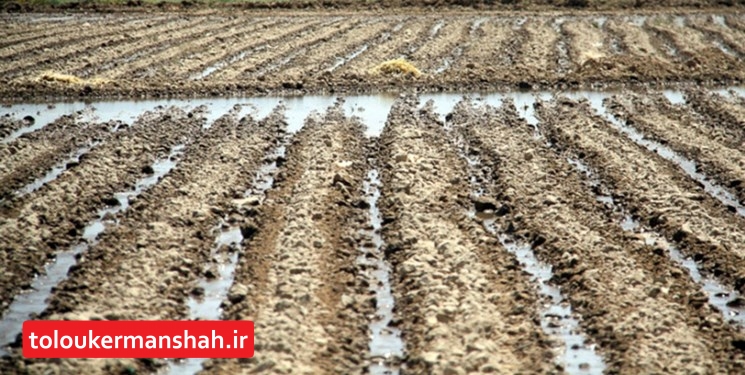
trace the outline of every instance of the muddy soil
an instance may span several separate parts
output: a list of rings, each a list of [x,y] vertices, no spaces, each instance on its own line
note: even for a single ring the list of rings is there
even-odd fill
[[[573,156],[579,158],[592,167],[612,188],[612,195],[619,198],[629,209],[633,215],[663,234],[672,243],[678,244],[684,253],[697,261],[704,272],[741,291],[745,289],[744,258],[745,220],[713,198],[699,185],[692,180],[676,165],[630,140],[604,118],[594,115],[588,103],[569,100],[561,100],[551,103],[543,103],[537,111],[544,122],[548,137]]]
[[[366,318],[375,304],[361,275],[362,269],[356,263],[361,236],[359,231],[366,222],[367,207],[363,195],[362,184],[368,168],[365,150],[364,125],[345,116],[340,101],[322,116],[312,116],[307,119],[303,128],[293,136],[273,189],[269,191],[259,209],[243,213],[246,221],[253,222],[254,235],[244,240],[244,250],[239,261],[233,285],[224,304],[223,319],[250,319],[256,321],[256,351],[264,354],[249,360],[213,360],[205,362],[203,374],[252,373],[263,371],[280,374],[299,373],[359,373],[365,366],[369,330]]]
[[[42,114],[46,125],[0,145],[0,151],[17,147],[1,159],[11,175],[66,154],[64,147],[98,141],[79,161],[35,190],[3,201],[0,221],[0,297],[4,328],[19,318],[18,306],[55,259],[82,245],[68,274],[53,284],[48,304],[37,298],[39,319],[193,319],[193,302],[205,299],[204,280],[226,284],[209,313],[224,319],[251,319],[257,323],[256,357],[249,360],[209,360],[195,364],[202,373],[378,373],[387,370],[416,373],[565,373],[745,372],[742,294],[745,290],[745,211],[735,200],[729,207],[689,170],[692,163],[721,189],[736,192],[737,138],[741,137],[745,99],[699,88],[686,91],[590,92],[591,102],[522,93],[483,96],[461,101],[461,95],[441,95],[423,106],[415,96],[350,98],[347,103],[328,97],[287,99],[287,110],[274,107],[279,99],[255,98],[207,103],[190,111],[156,104],[197,106],[176,102],[72,105],[66,116]],[[24,360],[16,343],[0,361],[1,373],[157,373],[167,360]],[[429,56],[427,41],[450,37],[450,42],[498,29],[524,38],[534,25],[468,17],[440,23],[433,17],[422,17],[411,39],[415,56]],[[397,35],[409,18],[394,17],[377,22],[316,18],[296,27],[307,30],[334,23],[328,38],[310,42],[308,50],[330,48],[337,31],[357,41],[383,41],[381,34]],[[574,318],[576,333],[601,360],[563,366],[564,353],[581,352],[550,331]],[[400,332],[402,350],[387,358],[371,347],[376,334]],[[152,108],[127,125],[120,122],[98,123],[88,118],[125,118],[111,114],[121,106]],[[378,299],[376,280],[369,276],[381,262],[390,265],[390,297]],[[380,170],[379,226],[371,224],[370,173]],[[547,277],[531,272],[514,244],[525,245],[548,270]],[[547,316],[545,285],[555,289],[568,316]],[[653,153],[626,130],[629,125],[674,151]],[[23,106],[8,108],[7,127],[28,126]],[[163,176],[131,200],[122,196],[145,177]],[[311,54],[287,65],[300,72],[308,60],[326,66],[332,58]],[[392,320],[376,332],[380,304],[392,300]],[[153,161],[173,155],[174,169],[154,174]],[[218,240],[230,228],[237,228],[243,241],[232,245]],[[464,46],[464,53],[485,59],[490,50]],[[237,259],[234,273],[223,275],[224,258]],[[267,163],[278,167],[266,181],[259,178]],[[693,161],[685,165],[666,155],[675,151]],[[596,184],[577,167],[592,169]],[[260,121],[243,113],[270,114]],[[713,294],[707,280],[722,285]],[[367,119],[369,129],[348,112]],[[564,30],[582,20],[567,19]],[[101,209],[124,208],[106,216]],[[455,29],[458,38],[440,33]],[[353,42],[337,50],[347,54]],[[609,96],[607,113],[600,102]],[[600,30],[613,29],[610,19]],[[291,48],[274,53],[286,57]]]
[[[117,132],[107,141],[84,156],[78,164],[31,194],[17,199],[6,200],[3,204],[0,220],[0,268],[5,270],[0,277],[0,297],[3,311],[12,300],[13,296],[29,286],[32,279],[43,272],[44,263],[54,258],[56,252],[63,250],[79,241],[86,223],[94,217],[98,209],[119,204],[113,194],[124,190],[148,172],[143,167],[150,165],[154,159],[167,156],[173,146],[187,142],[194,134],[198,134],[204,120],[197,111],[188,113],[172,107],[144,114],[131,126]]]
[[[386,254],[394,268],[393,290],[399,307],[396,311],[408,350],[407,368],[415,373],[499,372],[550,373],[557,370],[551,364],[552,353],[538,323],[535,307],[537,298],[524,275],[515,268],[516,261],[497,241],[466,215],[470,206],[465,163],[456,153],[431,106],[427,105],[420,112],[416,98],[406,98],[397,102],[392,109],[380,140],[383,185],[380,205],[384,223],[383,236],[388,244]]]
[[[630,94],[615,96],[608,101],[607,105],[614,114],[628,124],[644,132],[649,138],[662,142],[675,151],[690,159],[697,160],[699,169],[723,186],[729,187],[741,202],[745,202],[745,155],[738,147],[729,147],[718,140],[717,132],[718,127],[713,128],[704,123],[691,118],[688,108],[671,105],[662,95],[646,94]]]
[[[727,17],[725,10],[708,10],[681,14],[616,12],[601,17],[583,12],[524,13],[506,18],[504,13],[447,11],[437,15],[414,12],[396,14],[374,13],[344,14],[248,12],[222,13],[160,13],[132,15],[112,15],[81,24],[73,18],[60,20],[50,15],[40,15],[37,22],[22,24],[0,17],[0,26],[13,26],[15,42],[0,48],[0,55],[9,62],[0,68],[0,96],[5,101],[54,97],[191,96],[215,96],[352,92],[390,92],[412,87],[421,91],[491,91],[509,88],[561,88],[740,83],[745,79],[741,38],[744,31],[737,27],[739,18]],[[386,60],[405,57],[425,74],[418,76],[376,73],[372,68]],[[38,31],[39,23],[55,28],[69,27],[58,34]],[[70,32],[76,27],[96,28],[84,37]],[[75,76],[41,75],[46,72]]]
[[[745,144],[745,102],[739,104],[735,101],[717,93],[709,93],[703,90],[692,90],[686,93],[686,98],[687,104],[695,110],[697,115],[701,116],[701,121],[707,124],[712,131],[712,137],[732,148],[737,148],[742,149]]]
[[[7,142],[6,138],[16,131],[22,128],[30,125],[35,119],[31,116],[26,119],[20,119],[14,118],[9,114],[0,117],[0,138]]]
[[[5,144],[0,144],[0,201],[9,199],[13,196],[15,191],[32,182],[43,175],[55,165],[68,158],[70,154],[86,146],[90,146],[95,142],[100,142],[110,131],[119,127],[119,123],[99,124],[80,121],[74,115],[66,115],[37,131],[25,134],[18,138]],[[74,163],[65,166],[66,169],[75,167]]]
[[[45,319],[86,320],[183,319],[187,316],[186,297],[191,293],[198,293],[195,282],[209,267],[209,249],[217,235],[215,228],[223,219],[232,224],[241,219],[230,212],[246,202],[241,195],[258,169],[264,156],[281,138],[285,127],[283,113],[281,108],[260,123],[248,117],[238,121],[234,112],[223,116],[186,148],[183,158],[176,168],[152,189],[142,194],[119,221],[117,226],[103,235],[100,241],[82,256],[67,280],[60,285],[50,298],[49,306],[41,316]],[[68,373],[110,373],[120,371],[151,371],[163,361],[101,360],[88,360],[76,359],[58,363],[46,361],[15,361],[18,371],[43,372],[53,369]]]
[[[609,217],[588,186],[583,184],[580,176],[565,159],[559,158],[539,139],[534,137],[534,129],[519,117],[513,104],[509,101],[501,108],[485,107],[475,108],[472,102],[465,101],[456,106],[451,119],[454,128],[463,133],[471,146],[469,153],[479,155],[482,165],[489,168],[491,181],[484,181],[485,190],[500,205],[497,221],[503,229],[524,242],[531,243],[538,257],[553,267],[554,276],[551,281],[558,284],[581,318],[580,324],[598,344],[609,368],[622,373],[685,372],[704,372],[712,369],[716,372],[732,372],[743,367],[743,356],[731,345],[738,332],[726,324],[718,312],[707,306],[703,308],[695,303],[703,293],[689,278],[684,270],[656,254],[658,247],[647,246],[642,239],[626,235],[614,217]],[[710,327],[700,327],[700,321],[707,321]],[[731,358],[739,358],[739,362],[729,362]]]
[[[160,11],[205,12],[223,9],[234,11],[241,9],[256,11],[311,11],[338,12],[383,11],[394,12],[469,11],[513,11],[517,10],[534,11],[577,11],[598,10],[609,11],[650,9],[654,10],[667,9],[677,10],[722,7],[729,9],[739,9],[737,0],[665,0],[652,2],[635,0],[566,0],[562,1],[548,0],[493,1],[489,0],[466,1],[460,0],[443,0],[439,1],[425,0],[387,0],[371,3],[346,0],[327,0],[320,2],[309,0],[286,1],[274,0],[255,2],[238,2],[216,3],[195,1],[169,2],[136,1],[116,1],[104,3],[77,1],[53,3],[10,2],[0,10],[9,13],[17,13],[37,11],[64,10],[68,12],[121,12],[134,13]]]

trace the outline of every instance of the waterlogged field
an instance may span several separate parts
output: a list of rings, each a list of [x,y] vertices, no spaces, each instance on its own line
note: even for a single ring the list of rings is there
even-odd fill
[[[480,14],[443,11],[445,15],[406,15],[356,14],[322,15],[311,13],[238,13],[234,15],[178,13],[103,14],[64,18],[40,15],[5,15],[0,20],[5,36],[0,42],[0,96],[7,98],[37,98],[47,96],[111,96],[132,97],[170,95],[228,96],[236,94],[299,93],[353,93],[411,88],[433,91],[493,90],[508,87],[561,89],[583,86],[687,83],[740,83],[745,77],[745,19],[738,13],[638,14],[612,12],[605,15],[589,13],[486,13]],[[404,57],[424,74],[414,79],[406,75],[376,74],[370,71],[381,62]]]
[[[0,116],[0,373],[172,374],[293,373],[744,373],[745,369],[745,92],[742,85],[745,21],[739,14],[481,15],[454,12],[450,15],[236,15],[176,13],[6,17],[0,48],[0,95],[5,101]],[[30,318],[58,320],[253,320],[256,325],[256,357],[249,360],[102,359],[24,360],[18,339],[22,322]],[[419,77],[370,71],[380,62],[403,57],[423,73]],[[184,100],[185,95],[217,97]],[[393,90],[396,94],[355,93]]]

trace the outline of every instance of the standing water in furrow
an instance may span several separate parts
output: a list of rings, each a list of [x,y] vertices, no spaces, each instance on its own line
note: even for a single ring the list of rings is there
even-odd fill
[[[511,373],[525,371],[546,373],[554,369],[549,341],[540,328],[536,305],[538,298],[525,276],[516,266],[517,260],[505,251],[496,253],[492,249],[500,249],[499,243],[468,217],[466,210],[471,205],[462,198],[468,195],[465,163],[454,150],[431,105],[419,111],[417,99],[406,96],[395,103],[381,137],[379,160],[383,182],[380,208],[383,219],[383,237],[387,243],[386,256],[393,266],[393,290],[402,332],[408,354],[405,363],[407,371],[445,373],[460,371]]]
[[[708,251],[707,258],[701,258],[701,269],[710,272],[713,268],[737,273],[737,248],[731,252],[701,243],[708,238],[696,233],[717,221],[714,210],[705,216],[701,214],[711,202],[698,202],[699,196],[681,191],[679,183],[690,184],[691,193],[696,190],[677,168],[667,163],[660,157],[633,143],[598,117],[593,115],[587,103],[559,99],[552,102],[539,103],[538,110],[546,136],[561,149],[569,151],[594,170],[610,189],[609,195],[617,199],[642,221],[666,236],[667,240],[680,244],[681,250],[690,254],[696,252],[697,246]],[[645,287],[643,291],[649,298],[649,302],[635,304],[639,309],[646,308],[647,303],[666,300],[666,305],[675,307],[680,332],[675,339],[666,335],[656,336],[658,340],[682,340],[684,331],[699,344],[688,345],[688,353],[681,352],[672,357],[665,355],[668,360],[683,369],[698,369],[693,363],[720,366],[723,372],[742,371],[742,353],[738,350],[741,340],[735,327],[728,325],[721,313],[712,307],[717,304],[707,304],[708,298],[700,286],[695,284],[695,275],[689,273],[685,264],[677,261],[673,249],[664,241],[649,242],[647,236],[626,233],[624,240],[633,246],[626,249],[627,256],[639,265],[639,270],[654,276],[655,283],[642,283]],[[636,320],[636,329],[647,330],[641,320]],[[706,233],[719,236],[718,240],[730,240],[705,228]],[[727,236],[741,236],[738,229],[733,229]],[[707,321],[707,329],[699,328],[699,321]],[[694,361],[683,361],[688,356],[698,358]],[[656,306],[657,315],[665,311]],[[625,229],[634,229],[632,221]],[[627,286],[631,289],[638,288],[633,283]],[[728,275],[719,271],[725,280]],[[735,358],[739,360],[723,360],[723,358]],[[573,191],[583,191],[580,186]],[[571,186],[564,182],[561,186]]]
[[[356,263],[361,228],[367,220],[362,188],[366,170],[364,125],[344,115],[343,102],[337,102],[324,116],[313,115],[306,119],[305,126],[293,136],[287,149],[287,156],[275,180],[275,187],[269,191],[254,220],[255,233],[249,241],[244,241],[233,284],[224,303],[223,319],[253,320],[256,324],[255,350],[263,354],[248,360],[215,359],[204,362],[202,374],[269,372],[279,374],[290,373],[357,373],[364,368],[368,329],[366,317],[375,312],[367,284],[362,283],[362,267]]]
[[[188,315],[186,295],[197,287],[198,276],[202,274],[202,265],[209,260],[209,247],[215,241],[210,231],[219,221],[218,213],[226,210],[231,202],[231,197],[239,196],[246,188],[239,189],[236,185],[250,180],[260,166],[261,158],[279,139],[284,123],[280,112],[259,123],[248,117],[238,122],[233,115],[224,116],[186,148],[185,155],[179,165],[158,184],[143,194],[121,220],[118,226],[106,232],[98,243],[90,248],[70,275],[52,295],[48,309],[40,316],[45,319],[168,320],[183,319]],[[68,359],[56,364],[41,360],[26,364],[25,368],[43,371],[51,366],[62,368],[67,372],[97,372],[106,369],[120,371],[152,371],[164,365],[163,360],[142,360]],[[77,293],[83,285],[87,293]]]
[[[228,296],[228,292],[234,280],[234,274],[244,239],[249,240],[254,233],[254,226],[241,220],[241,216],[251,216],[256,214],[259,207],[266,198],[267,191],[272,188],[278,171],[284,160],[286,147],[290,136],[285,134],[278,139],[277,143],[265,156],[248,189],[238,198],[234,199],[229,210],[223,214],[219,224],[212,231],[218,234],[210,252],[210,261],[205,267],[196,287],[192,290],[187,303],[189,310],[189,319],[196,320],[219,320],[223,312],[222,303]],[[201,370],[204,359],[200,358],[189,358],[182,361],[174,361],[169,364],[168,374],[193,374]],[[282,133],[286,130],[280,127],[277,133]],[[279,121],[276,113],[274,121]]]
[[[376,158],[371,158],[367,161],[371,167],[363,184],[366,201],[368,207],[369,223],[361,230],[364,237],[357,262],[365,267],[364,277],[370,288],[375,294],[375,312],[369,325],[371,333],[369,344],[369,352],[370,358],[369,373],[374,375],[395,374],[400,373],[400,366],[405,354],[405,348],[400,329],[392,325],[394,317],[395,301],[391,288],[391,265],[386,261],[384,252],[386,244],[381,235],[382,219],[378,205],[381,183]],[[377,138],[370,140],[377,150]]]
[[[530,243],[518,239],[498,224],[495,215],[503,216],[510,207],[506,205],[501,205],[490,196],[493,192],[491,179],[495,172],[487,165],[482,164],[477,149],[471,149],[460,127],[470,125],[456,124],[456,130],[446,122],[446,127],[450,132],[462,158],[467,161],[472,189],[471,193],[475,203],[468,215],[481,223],[487,232],[498,238],[502,246],[516,257],[525,271],[533,277],[539,289],[541,309],[541,327],[550,338],[556,341],[558,353],[555,360],[569,374],[601,374],[606,367],[602,358],[595,350],[595,345],[588,341],[570,304],[562,294],[560,288],[551,282],[555,276],[550,265],[538,260]],[[457,105],[460,112],[472,103],[465,101]],[[530,119],[535,120],[531,113],[524,115]],[[508,99],[508,103],[512,103],[512,99]],[[453,115],[447,117],[453,119]]]
[[[202,109],[189,113],[172,108],[143,114],[134,125],[113,135],[111,141],[96,148],[77,166],[24,199],[10,200],[2,208],[2,218],[0,222],[0,248],[7,252],[7,256],[0,258],[0,267],[6,270],[0,277],[0,300],[6,303],[3,309],[13,300],[13,296],[27,288],[36,275],[44,273],[44,265],[59,253],[80,242],[87,224],[98,219],[100,210],[123,205],[114,194],[128,191],[142,178],[155,172],[151,165],[154,160],[167,157],[173,148],[188,141],[193,133],[197,133],[204,120],[200,115]]]
[[[124,211],[129,207],[131,201],[137,198],[142,192],[156,184],[159,180],[173,169],[182,153],[183,145],[173,147],[170,154],[166,157],[155,161],[151,166],[153,173],[138,180],[132,190],[117,193],[113,196],[118,201],[118,205],[99,210],[96,218],[87,223],[82,232],[82,241],[61,252],[55,254],[53,262],[46,265],[44,274],[35,278],[30,287],[31,292],[17,295],[4,313],[0,322],[0,345],[17,344],[16,337],[20,333],[23,321],[38,315],[47,307],[47,301],[53,289],[68,276],[70,269],[74,266],[85,251],[98,242],[98,237],[108,226],[117,224],[110,218]],[[0,354],[6,354],[4,349],[0,347]]]
[[[621,229],[605,218],[603,209],[567,163],[556,159],[542,141],[534,139],[530,126],[519,119],[513,105],[508,102],[501,108],[458,106],[453,115],[453,124],[460,124],[484,164],[490,165],[495,174],[492,179],[497,201],[504,202],[496,221],[514,235],[531,244],[538,258],[552,265],[555,273],[554,279],[582,318],[581,325],[597,344],[609,367],[636,372],[658,371],[662,369],[693,370],[721,365],[731,352],[727,345],[728,336],[699,330],[697,322],[701,317],[699,310],[686,304],[687,299],[679,295],[679,290],[696,289],[683,272],[672,265],[656,262],[642,254],[652,253],[643,242],[625,236]],[[722,320],[711,311],[705,317]],[[604,329],[610,325],[615,328],[612,332]],[[686,351],[676,350],[685,343]],[[675,274],[673,279],[662,277]],[[635,306],[632,311],[624,306]],[[659,362],[653,358],[666,358]],[[651,336],[644,333],[657,332]]]

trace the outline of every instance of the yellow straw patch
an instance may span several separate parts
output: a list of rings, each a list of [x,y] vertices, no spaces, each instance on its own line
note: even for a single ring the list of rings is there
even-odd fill
[[[51,71],[47,71],[40,74],[36,79],[38,81],[56,82],[66,84],[80,85],[89,84],[95,85],[102,84],[109,82],[108,80],[100,79],[85,79],[72,75],[63,74]]]
[[[370,74],[381,75],[400,75],[398,74],[410,75],[414,77],[418,77],[422,75],[421,71],[414,66],[414,65],[403,59],[396,59],[392,60],[386,61],[378,65],[370,70]]]

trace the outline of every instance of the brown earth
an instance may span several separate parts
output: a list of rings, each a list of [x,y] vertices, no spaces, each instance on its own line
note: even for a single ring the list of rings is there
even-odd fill
[[[699,262],[703,271],[745,292],[745,221],[705,192],[700,186],[690,179],[677,166],[628,139],[605,120],[593,114],[588,103],[561,100],[541,105],[538,111],[549,137],[554,140],[573,155],[578,156],[591,166],[611,186],[613,196],[618,196],[640,220],[663,234],[670,242],[679,244],[684,253]]]
[[[153,188],[143,193],[121,219],[115,229],[110,231],[81,258],[64,283],[60,284],[50,299],[49,306],[42,316],[46,319],[83,320],[184,319],[186,315],[185,297],[194,289],[205,264],[209,261],[209,250],[216,237],[214,229],[220,222],[222,216],[248,186],[243,185],[255,174],[265,153],[277,143],[284,130],[284,123],[281,112],[277,113],[260,122],[247,118],[240,121],[232,114],[225,115],[188,146],[182,160],[175,169]],[[65,373],[110,373],[138,367],[143,371],[156,365],[153,361],[71,359],[60,362],[50,361],[16,361],[17,370],[35,373],[53,370]]]
[[[536,323],[536,295],[523,275],[512,267],[515,261],[498,242],[466,215],[470,202],[466,199],[468,192],[465,163],[456,153],[431,107],[418,111],[416,98],[402,99],[392,108],[386,127],[380,139],[383,189],[381,199],[381,211],[385,223],[383,235],[388,245],[386,252],[390,258],[396,275],[393,286],[408,352],[407,368],[416,373],[517,373],[549,373],[553,371],[546,339]]]
[[[330,109],[323,117],[307,119],[304,128],[293,136],[275,186],[261,205],[261,211],[255,223],[258,233],[245,246],[245,254],[239,262],[235,280],[224,306],[224,319],[252,320],[256,322],[256,351],[264,354],[248,360],[213,360],[205,364],[203,373],[211,374],[268,372],[280,374],[359,373],[365,365],[363,361],[367,343],[365,315],[371,313],[371,303],[360,275],[362,271],[355,263],[360,230],[365,220],[362,205],[362,183],[367,169],[366,148],[362,124],[346,117],[338,104]]]
[[[729,147],[718,139],[717,131],[720,126],[711,126],[692,118],[688,109],[671,105],[662,95],[644,95],[628,94],[611,98],[608,105],[612,112],[632,126],[643,131],[649,138],[663,142],[675,151],[690,159],[700,162],[697,167],[721,185],[729,187],[741,202],[745,202],[745,153],[736,147]]]
[[[0,48],[0,54],[6,62],[0,69],[0,97],[7,101],[53,97],[188,96],[210,96],[398,91],[407,87],[423,91],[494,90],[509,88],[562,88],[737,83],[745,79],[740,21],[721,10],[693,11],[674,17],[661,12],[592,14],[586,12],[518,13],[519,17],[507,18],[500,12],[477,13],[448,11],[437,15],[410,12],[395,16],[363,11],[358,14],[280,13],[265,12],[224,14],[219,11],[100,16],[82,24],[72,18],[60,22],[42,14],[37,22],[24,24],[12,18],[0,18],[0,25],[13,29],[12,43]],[[425,74],[417,78],[402,74],[382,75],[371,70],[384,61],[402,57],[409,60]],[[38,23],[47,23],[60,33],[46,33],[38,29]],[[83,37],[70,31],[76,27],[93,29]],[[50,72],[75,76],[67,78],[46,74]],[[721,15],[723,25],[712,20]],[[640,25],[635,18],[648,17]],[[608,18],[603,26],[600,17]]]
[[[0,197],[0,201],[11,198],[13,192],[40,177],[54,166],[66,158],[73,152],[85,146],[90,146],[108,136],[109,131],[119,126],[119,124],[103,124],[79,123],[75,116],[67,115],[43,127],[40,131],[28,133],[9,143],[0,145]],[[69,165],[70,169],[76,165]]]
[[[341,101],[322,115],[311,115],[298,133],[285,136],[286,121],[280,107],[264,120],[238,119],[236,107],[204,130],[203,107],[188,113],[176,108],[162,108],[140,115],[133,125],[91,124],[64,117],[3,146],[27,142],[25,149],[56,159],[90,127],[101,130],[100,141],[80,162],[34,192],[5,201],[0,228],[2,310],[28,286],[55,254],[81,242],[82,227],[112,202],[113,193],[129,190],[156,158],[166,157],[174,145],[186,145],[174,169],[114,217],[104,218],[108,226],[98,240],[92,240],[64,281],[56,287],[39,319],[189,319],[188,297],[199,293],[198,283],[215,269],[215,256],[230,253],[238,257],[235,280],[222,303],[222,319],[249,319],[256,322],[256,357],[249,360],[211,360],[203,363],[202,373],[361,373],[370,368],[369,335],[376,304],[366,272],[370,266],[356,261],[369,237],[369,209],[362,183],[374,160],[381,173],[382,254],[392,267],[390,277],[395,306],[392,324],[402,332],[405,355],[390,361],[413,373],[562,373],[559,340],[541,328],[543,298],[522,264],[501,243],[503,233],[531,246],[537,257],[554,271],[549,283],[560,288],[579,323],[579,329],[604,359],[609,373],[697,372],[738,373],[744,371],[744,331],[711,305],[704,289],[666,255],[673,243],[695,262],[703,274],[745,293],[745,220],[709,195],[674,164],[631,141],[585,103],[561,98],[536,104],[541,139],[509,102],[498,109],[461,101],[443,123],[430,103],[421,107],[414,96],[403,96],[394,103],[381,137],[369,139],[361,122],[345,115]],[[725,135],[738,129],[744,101],[699,90],[687,91],[688,105],[671,105],[658,92],[624,93],[608,101],[622,119],[634,121],[642,131],[706,165],[706,174],[719,179],[733,163]],[[164,360],[26,360],[15,346],[0,363],[0,373],[153,373],[165,365]],[[595,171],[614,197],[645,229],[634,232],[622,231],[618,214],[594,199],[597,192],[565,159],[578,158]],[[281,145],[288,145],[267,195],[244,196],[268,155]],[[239,247],[215,247],[220,227],[238,225],[245,239]],[[485,229],[482,215],[471,216],[475,201],[491,207],[496,232]],[[433,23],[424,22],[414,40],[437,39]],[[70,140],[48,149],[42,141],[59,133]],[[373,38],[386,28],[361,32],[359,40]],[[8,164],[10,173],[22,173],[24,163]],[[663,236],[653,244],[647,243],[649,231]],[[463,154],[480,159],[479,165],[469,164]],[[476,188],[484,192],[479,201],[472,197]]]
[[[96,216],[97,210],[113,203],[113,194],[125,190],[144,175],[143,166],[149,165],[157,158],[168,156],[171,147],[186,142],[198,131],[204,121],[197,114],[189,114],[175,108],[143,114],[132,126],[111,135],[107,141],[87,154],[78,165],[30,195],[4,201],[0,221],[0,268],[5,270],[0,276],[0,294],[4,309],[11,302],[14,295],[29,286],[33,276],[44,272],[44,265],[55,253],[79,241],[83,227]]]
[[[652,247],[645,245],[642,239],[626,235],[615,220],[608,217],[602,204],[593,198],[593,192],[583,184],[581,176],[563,159],[558,157],[540,140],[535,140],[533,128],[518,117],[517,111],[511,103],[499,109],[488,107],[474,110],[472,102],[461,102],[453,112],[451,123],[470,142],[469,154],[479,155],[483,165],[489,168],[484,185],[506,214],[497,219],[501,226],[526,242],[531,243],[538,256],[553,267],[555,275],[552,280],[559,285],[581,317],[581,324],[603,350],[608,368],[621,373],[653,373],[658,372],[693,373],[710,371],[728,373],[741,371],[744,357],[731,345],[737,334],[715,310],[692,304],[703,292],[688,277],[682,268],[657,255]]]

